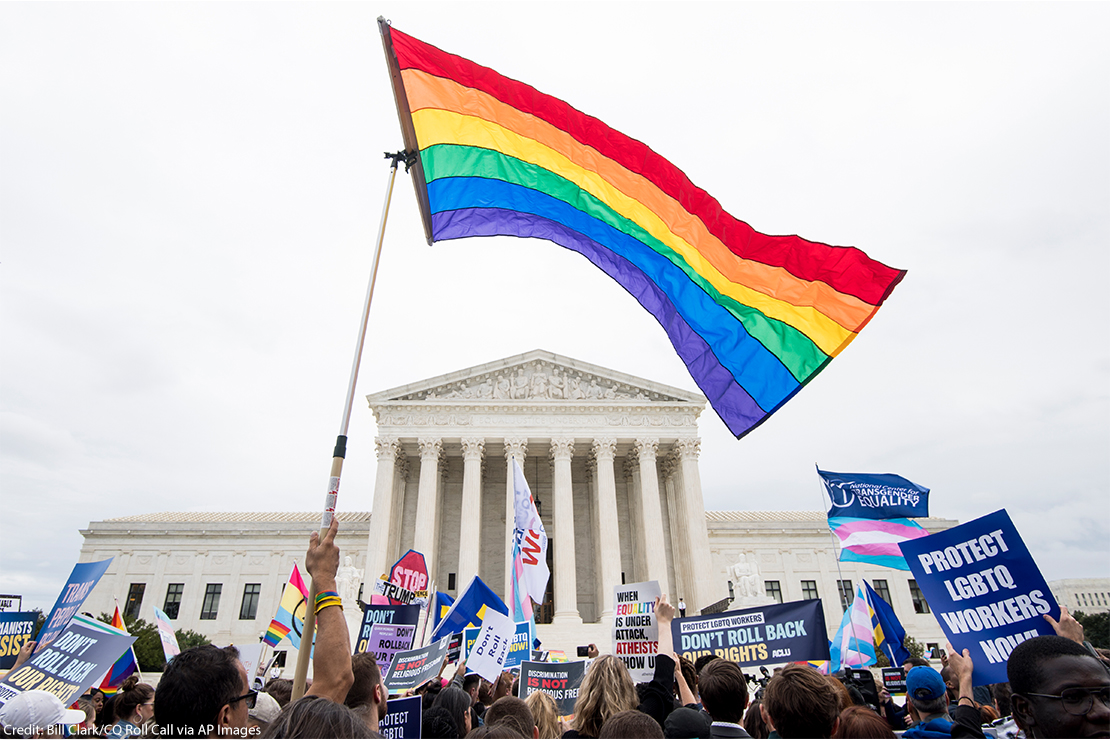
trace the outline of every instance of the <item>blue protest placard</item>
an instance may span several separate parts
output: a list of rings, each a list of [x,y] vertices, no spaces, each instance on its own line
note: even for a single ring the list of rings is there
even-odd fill
[[[1043,617],[1047,613],[1058,620],[1060,610],[1033,559],[1005,510],[1001,510],[962,525],[925,537],[898,544],[920,588],[946,635],[956,650],[968,649],[974,665],[973,679],[976,686],[1007,681],[1006,660],[1018,643],[1040,634],[1054,634],[1052,627]]]
[[[421,738],[422,706],[422,696],[417,696],[405,698],[392,698],[388,700],[387,712],[378,724],[378,732],[381,737],[407,740]]]
[[[38,612],[0,612],[0,670],[10,669],[15,662],[24,643],[32,639]]]
[[[367,652],[373,624],[409,625],[414,627],[419,623],[420,607],[415,605],[366,605],[364,608],[363,619],[356,645],[356,653]]]
[[[67,582],[45,622],[37,640],[36,653],[42,651],[47,644],[57,638],[67,626],[110,565],[112,557],[103,561],[76,564]]]
[[[693,663],[702,655],[713,654],[741,665],[823,660],[830,660],[829,644],[821,601],[813,599],[672,620],[671,626],[675,650]]]
[[[31,690],[43,690],[56,695],[67,706],[104,675],[136,639],[106,625],[100,626],[88,623],[84,617],[78,617],[46,648],[38,652],[24,665],[7,675],[0,684],[0,706],[21,692]]]
[[[383,677],[383,682],[391,693],[400,693],[406,689],[415,689],[427,681],[438,676],[444,663],[451,638],[449,635],[422,648],[399,652],[394,655],[393,662]]]

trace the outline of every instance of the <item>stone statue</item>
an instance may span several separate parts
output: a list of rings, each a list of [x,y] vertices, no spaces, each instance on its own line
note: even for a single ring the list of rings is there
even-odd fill
[[[530,387],[530,397],[535,398],[548,398],[547,375],[541,370],[537,370],[532,375]]]
[[[576,376],[570,376],[567,380],[566,398],[569,400],[578,400],[583,398],[584,394],[581,388],[580,379]]]
[[[498,375],[496,384],[493,389],[493,399],[509,399],[511,394],[511,381],[503,375]]]
[[[561,399],[565,398],[565,379],[559,375],[557,368],[553,368],[551,376],[548,380],[550,389],[550,397],[553,399]]]
[[[759,598],[763,596],[763,590],[760,582],[758,569],[754,562],[748,563],[745,553],[740,553],[737,562],[729,567],[728,571],[731,579],[740,598]]]
[[[590,384],[586,392],[586,398],[599,399],[602,395],[602,390],[595,379],[591,379]]]
[[[345,556],[343,565],[338,570],[336,574],[337,591],[345,605],[357,606],[357,602],[359,586],[362,580],[362,571],[353,566],[353,560],[351,556]]]
[[[520,368],[517,375],[513,380],[513,385],[511,394],[512,400],[524,399],[528,397],[528,379],[525,375],[525,370]]]

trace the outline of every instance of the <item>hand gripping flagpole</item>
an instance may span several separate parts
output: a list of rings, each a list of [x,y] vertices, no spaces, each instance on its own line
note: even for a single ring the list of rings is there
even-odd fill
[[[384,154],[391,162],[386,194],[381,216],[379,230],[366,294],[341,423],[334,450],[325,503],[320,526],[321,533],[330,526],[335,513],[340,479],[346,451],[347,435],[360,363],[368,324],[368,320],[395,178],[399,162],[405,162],[406,172],[416,159],[415,152],[388,153]],[[304,694],[315,629],[315,608],[316,585],[310,574],[309,591],[293,683],[292,699],[296,700]]]

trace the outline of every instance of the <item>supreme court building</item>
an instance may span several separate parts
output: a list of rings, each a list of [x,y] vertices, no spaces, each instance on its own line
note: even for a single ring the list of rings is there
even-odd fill
[[[909,573],[858,563],[837,563],[837,547],[822,512],[705,511],[700,481],[697,421],[707,402],[703,396],[539,350],[370,395],[367,402],[378,423],[372,512],[340,511],[339,545],[361,572],[365,591],[408,549],[424,553],[436,588],[456,597],[475,574],[506,598],[513,522],[512,459],[521,464],[549,538],[548,561],[552,573],[544,601],[537,611],[538,635],[547,648],[567,650],[591,642],[608,649],[614,585],[655,579],[674,602],[683,597],[692,615],[705,608],[737,608],[775,601],[822,598],[830,637],[860,578],[866,578],[892,604],[909,633],[922,642],[944,644],[941,631]],[[219,643],[256,641],[274,614],[293,561],[303,563],[306,535],[318,526],[318,514],[270,512],[171,512],[92,522],[85,531],[81,561],[116,558],[85,606],[93,614],[111,610],[113,598],[149,622],[152,604],[169,613],[177,628],[194,629]],[[956,525],[955,521],[933,518],[920,521],[930,533]],[[371,492],[348,492],[343,501],[370,500]]]

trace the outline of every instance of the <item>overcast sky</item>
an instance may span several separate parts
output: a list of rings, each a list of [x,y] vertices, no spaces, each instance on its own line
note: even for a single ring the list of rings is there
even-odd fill
[[[838,471],[896,472],[932,489],[932,514],[964,521],[1006,507],[1048,579],[1110,575],[1110,352],[1106,277],[1110,269],[1110,7],[1106,4],[475,4],[0,3],[0,485],[2,492],[0,592],[25,594],[27,606],[50,607],[81,550],[80,530],[91,520],[169,510],[318,510],[322,505],[388,173],[382,153],[403,146],[375,19],[557,96],[661,152],[735,215],[760,231],[853,246],[909,274],[855,343],[767,423],[737,443],[709,408],[700,420],[704,498],[709,509],[819,509],[824,505],[814,465]],[[696,391],[656,320],[584,258],[542,240],[476,239],[425,245],[410,181],[398,176],[338,503],[342,510],[368,510],[372,499],[375,425],[362,397],[369,393],[538,348]]]

